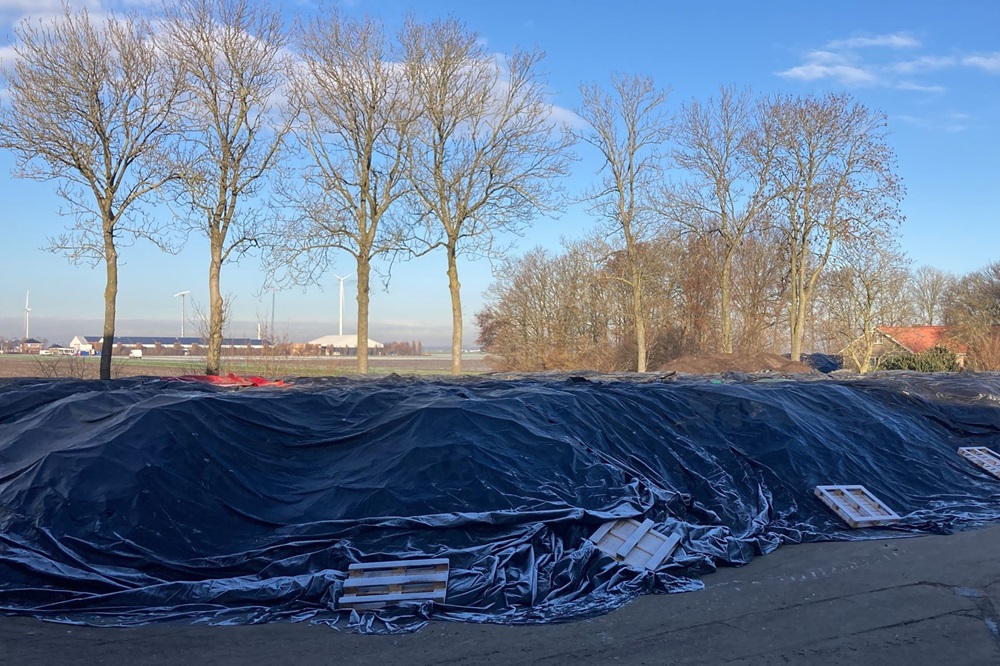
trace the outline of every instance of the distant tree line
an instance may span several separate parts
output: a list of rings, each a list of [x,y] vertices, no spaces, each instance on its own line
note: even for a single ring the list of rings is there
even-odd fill
[[[488,293],[488,304],[477,315],[480,343],[497,369],[512,370],[573,369],[634,370],[636,349],[630,321],[631,305],[619,275],[622,269],[601,238],[567,243],[560,253],[537,248],[504,263]],[[950,327],[949,338],[966,350],[966,369],[1000,371],[1000,262],[958,277],[927,266],[910,270],[904,257],[896,253],[884,266],[885,258],[850,265],[840,261],[819,278],[804,328],[804,347],[812,351],[844,356],[844,365],[865,371],[880,369],[954,370],[958,367],[954,352],[939,348],[908,358],[891,358],[878,367],[872,357],[879,326],[937,325]],[[662,261],[650,274],[646,318],[649,328],[649,364],[653,369],[679,356],[723,351],[720,291],[713,286],[711,244],[690,237],[660,244],[658,254]],[[761,238],[752,238],[737,256],[733,269],[732,349],[736,354],[787,353],[790,333],[786,275],[779,261],[781,244],[766,245]]]
[[[419,356],[423,355],[423,344],[419,341],[402,341],[400,342],[395,341],[384,343],[382,351],[383,355],[404,356]]]

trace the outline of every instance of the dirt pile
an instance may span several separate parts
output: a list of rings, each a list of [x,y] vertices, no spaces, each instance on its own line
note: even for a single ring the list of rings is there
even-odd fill
[[[751,373],[768,372],[791,373],[818,373],[812,367],[800,362],[794,362],[782,356],[765,353],[745,355],[718,353],[715,354],[684,356],[664,364],[658,370],[662,372],[670,371],[693,374],[716,374],[726,372],[738,372]]]

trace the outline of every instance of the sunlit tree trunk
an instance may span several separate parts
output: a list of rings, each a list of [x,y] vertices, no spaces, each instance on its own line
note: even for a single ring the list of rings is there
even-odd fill
[[[452,318],[451,371],[453,375],[460,375],[462,370],[462,352],[463,334],[462,311],[459,276],[458,277],[457,259],[454,244],[450,242],[446,248],[447,256],[447,271],[452,311]]]
[[[371,264],[360,254],[357,261],[357,310],[358,314],[357,321],[357,373],[362,374],[367,374],[368,370],[369,350],[368,345],[369,329],[370,279]]]
[[[105,305],[104,312],[103,337],[102,355],[100,361],[100,380],[111,380],[111,370],[113,353],[115,346],[116,300],[118,288],[118,256],[111,229],[106,224],[105,237],[106,284],[104,294]]]
[[[220,283],[222,263],[222,254],[221,245],[216,242],[212,242],[209,272],[209,301],[210,307],[206,362],[206,375],[219,375],[221,368],[221,352],[223,340],[224,316],[224,306]]]

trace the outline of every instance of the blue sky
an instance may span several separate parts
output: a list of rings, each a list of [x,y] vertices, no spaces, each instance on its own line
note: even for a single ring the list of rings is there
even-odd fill
[[[1000,215],[996,201],[1000,179],[1000,2],[761,2],[433,1],[358,0],[340,5],[347,14],[375,14],[394,29],[410,9],[423,20],[453,14],[477,31],[492,51],[505,52],[516,46],[537,46],[548,53],[544,63],[553,103],[568,110],[577,106],[581,81],[606,83],[613,71],[650,74],[661,87],[670,88],[672,108],[691,97],[706,98],[723,85],[751,86],[757,93],[845,91],[888,114],[893,146],[907,191],[903,206],[902,246],[914,262],[962,274],[1000,258]],[[53,184],[12,179],[12,156],[0,152],[0,336],[23,336],[25,291],[31,289],[31,335],[66,344],[73,334],[100,334],[104,269],[78,266],[38,249],[65,224]],[[119,335],[179,333],[180,303],[172,294],[188,289],[195,300],[206,302],[208,251],[206,239],[193,235],[180,255],[170,256],[141,243],[122,251]],[[419,339],[430,345],[445,343],[451,328],[444,255],[432,255],[395,267],[388,291],[373,292],[370,336],[379,340]],[[276,293],[276,327],[297,342],[337,330],[338,283],[331,273],[323,286]],[[254,256],[223,269],[223,291],[236,294],[233,335],[253,334],[257,318],[270,316],[271,295],[258,296],[263,278]],[[570,207],[556,219],[540,218],[518,243],[518,252],[539,244],[556,248],[560,237],[582,238],[596,223],[581,207]],[[492,278],[488,261],[461,263],[467,347],[476,345],[473,317]],[[48,0],[0,0],[0,54],[9,63],[11,27],[21,16],[59,6]],[[599,164],[583,147],[567,189],[577,193],[591,184]],[[353,333],[355,305],[348,280],[344,330]],[[318,10],[315,2],[285,2],[286,12],[307,15]],[[89,0],[92,10],[121,7],[106,0]],[[342,275],[354,272],[348,257],[334,271]]]

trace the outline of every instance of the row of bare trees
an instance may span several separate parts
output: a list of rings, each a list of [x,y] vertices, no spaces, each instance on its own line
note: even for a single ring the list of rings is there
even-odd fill
[[[339,252],[355,258],[358,290],[358,371],[366,372],[369,298],[373,261],[444,250],[453,315],[453,372],[461,371],[462,310],[457,257],[497,254],[503,232],[519,231],[540,213],[557,208],[559,191],[552,182],[568,170],[572,137],[560,129],[540,74],[541,51],[516,51],[502,57],[489,52],[477,35],[453,19],[422,23],[412,18],[393,36],[375,19],[348,19],[333,10],[288,32],[277,11],[247,0],[181,0],[164,4],[157,22],[134,13],[98,19],[65,6],[57,19],[23,22],[16,31],[14,64],[4,63],[3,78],[11,102],[0,111],[0,146],[15,153],[20,176],[55,181],[77,223],[50,247],[76,261],[104,262],[106,270],[104,341],[113,346],[119,250],[135,238],[147,238],[169,250],[193,231],[209,240],[209,315],[207,373],[218,374],[225,305],[221,289],[222,266],[252,248],[261,248],[270,281],[280,284],[309,284],[329,269]],[[153,214],[152,204],[164,202],[172,214]],[[102,359],[102,378],[110,377],[110,359]]]
[[[542,55],[539,51],[516,51],[504,57],[489,53],[476,34],[453,19],[423,23],[410,19],[394,39],[373,19],[350,20],[333,12],[298,30],[302,65],[291,78],[292,100],[303,116],[292,132],[307,158],[307,167],[289,174],[280,189],[287,210],[295,211],[270,230],[265,263],[278,280],[301,284],[313,282],[332,265],[337,252],[346,252],[356,260],[358,304],[358,372],[366,372],[369,298],[373,261],[381,257],[420,256],[439,248],[444,250],[452,313],[452,372],[460,374],[463,317],[457,257],[497,255],[498,234],[521,231],[539,212],[554,209],[558,194],[553,181],[568,171],[570,138],[555,122],[538,68]]]
[[[277,14],[245,1],[186,0],[164,5],[163,19],[155,23],[137,13],[97,18],[64,5],[61,17],[37,21],[25,20],[16,29],[14,64],[4,63],[3,79],[10,101],[0,112],[0,146],[15,153],[20,176],[58,182],[58,191],[76,222],[65,234],[50,240],[50,250],[66,253],[72,261],[103,262],[106,268],[104,348],[114,347],[119,251],[136,238],[146,238],[166,249],[176,248],[176,236],[195,231],[209,239],[209,316],[207,372],[218,374],[222,342],[223,302],[220,288],[222,264],[254,242],[261,208],[250,205],[274,162],[290,125],[290,117],[273,113],[287,64],[284,33]],[[168,224],[151,207],[162,200],[172,204],[173,218]],[[100,377],[111,378],[111,355],[102,355]]]
[[[845,95],[760,97],[728,87],[706,101],[691,100],[675,114],[666,113],[666,94],[648,78],[618,75],[607,92],[596,85],[583,86],[579,114],[586,124],[579,137],[599,151],[604,164],[597,184],[585,197],[601,221],[593,240],[567,248],[564,256],[554,257],[535,251],[507,266],[479,319],[484,345],[520,369],[532,366],[522,355],[548,358],[548,345],[568,350],[585,340],[584,362],[598,349],[631,349],[629,367],[645,372],[650,361],[686,348],[730,353],[762,345],[765,331],[771,331],[771,347],[777,346],[777,324],[782,321],[792,359],[799,360],[825,271],[837,263],[852,267],[874,261],[863,270],[881,277],[897,257],[890,252],[901,217],[898,208],[903,192],[887,137],[886,117]],[[557,276],[581,271],[603,296],[620,292],[599,317],[598,332],[579,338],[579,322],[556,332],[526,326],[515,317],[544,318],[542,300],[526,304],[538,312],[513,315],[538,289],[548,303],[559,303],[546,325],[559,327],[563,305],[583,317],[575,297],[580,286],[554,283]],[[871,303],[865,319],[850,322],[866,328],[879,319]],[[522,289],[517,284],[540,275],[544,284]],[[552,336],[538,347],[534,335]]]

